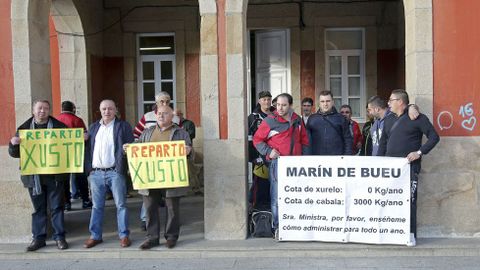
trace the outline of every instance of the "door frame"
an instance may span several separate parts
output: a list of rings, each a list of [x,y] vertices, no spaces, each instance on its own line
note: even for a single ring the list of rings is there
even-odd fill
[[[287,56],[286,54],[287,68],[288,72],[287,73],[287,93],[291,94],[292,89],[291,74],[292,73],[291,66],[291,32],[290,28],[286,27],[282,28],[283,27],[274,27],[272,28],[251,28],[247,29],[248,34],[247,35],[247,56],[246,54],[247,62],[247,112],[249,115],[252,111],[252,97],[251,64],[252,66],[251,59],[251,40],[250,36],[252,32],[261,31],[265,32],[279,30],[286,30],[286,50]],[[253,47],[256,48],[256,46]]]

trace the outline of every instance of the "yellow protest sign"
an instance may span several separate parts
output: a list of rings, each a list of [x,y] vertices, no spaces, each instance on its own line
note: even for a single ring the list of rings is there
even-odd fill
[[[162,142],[131,144],[127,149],[128,164],[134,189],[158,189],[167,188],[186,187],[189,185],[188,172],[188,168],[185,145],[184,141],[166,141]]]
[[[20,150],[21,175],[43,174],[74,173],[83,172],[84,158],[84,133],[83,129],[78,128],[74,129],[47,129],[19,130],[19,136],[21,139]]]

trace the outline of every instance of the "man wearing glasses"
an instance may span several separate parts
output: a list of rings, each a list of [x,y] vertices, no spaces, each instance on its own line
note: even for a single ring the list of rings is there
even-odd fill
[[[392,91],[388,104],[393,113],[386,117],[382,136],[381,136],[378,156],[406,157],[411,165],[411,218],[410,225],[411,229],[410,242],[409,246],[416,246],[416,209],[418,178],[421,168],[421,157],[431,151],[439,141],[439,137],[433,126],[429,120],[424,114],[420,114],[417,120],[411,120],[408,115],[408,110],[409,98],[407,92],[402,89],[398,89]],[[423,134],[427,137],[427,141],[422,145]]]
[[[367,103],[367,112],[374,117],[375,120],[370,130],[370,135],[372,139],[372,156],[377,156],[381,137],[383,132],[385,118],[392,113],[385,100],[378,96],[372,96]],[[414,104],[408,106],[408,114],[411,120],[417,119],[419,115],[419,108]]]

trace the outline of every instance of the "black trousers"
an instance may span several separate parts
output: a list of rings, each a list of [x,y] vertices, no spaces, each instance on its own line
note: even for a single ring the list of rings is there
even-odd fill
[[[154,242],[159,241],[160,235],[160,202],[164,196],[165,192],[164,190],[156,189],[151,189],[148,196],[143,196],[143,200],[145,207],[146,213],[147,240]],[[164,237],[168,240],[177,240],[179,236],[180,228],[180,216],[179,207],[180,197],[174,197],[170,198],[165,198],[165,204],[167,209],[166,218],[166,223]]]
[[[68,181],[64,181],[64,186],[65,202],[70,202],[71,198],[70,183],[74,183],[76,188],[79,192],[83,202],[87,202],[90,201],[89,196],[88,180],[87,176],[83,173],[71,173]]]
[[[54,231],[53,238],[55,240],[65,239],[64,220],[64,191],[62,182],[58,182],[53,179],[41,179],[42,185],[42,194],[33,196],[33,188],[28,188],[30,196],[34,208],[34,212],[32,214],[32,235],[35,240],[46,240],[47,234],[47,224],[48,214],[47,207],[49,207],[51,216],[51,223]]]
[[[411,166],[410,174],[411,186],[411,193],[410,191],[411,198],[411,202],[410,206],[411,210],[410,217],[411,218],[410,223],[411,233],[413,233],[416,239],[417,233],[417,198],[418,180],[418,176],[420,172],[421,168],[420,164],[418,163],[412,163]]]

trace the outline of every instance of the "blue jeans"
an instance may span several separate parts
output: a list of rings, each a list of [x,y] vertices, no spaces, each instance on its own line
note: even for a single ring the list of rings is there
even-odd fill
[[[142,202],[141,210],[140,215],[140,217],[141,221],[145,221],[145,223],[147,219],[146,214],[145,204]]]
[[[278,177],[277,179],[278,171],[278,167],[277,163],[278,163],[277,159],[273,159],[269,165],[269,170],[270,192],[270,200],[271,210],[273,218],[273,228],[274,230],[278,228],[279,219],[278,218]]]
[[[126,205],[126,180],[124,175],[118,173],[114,170],[102,171],[97,171],[93,170],[89,177],[89,180],[91,189],[93,206],[92,209],[89,230],[91,234],[91,238],[95,240],[102,240],[102,230],[105,202],[105,196],[108,187],[112,192],[113,197],[117,210],[117,220],[118,234],[121,239],[129,236],[128,223],[128,213]]]

